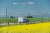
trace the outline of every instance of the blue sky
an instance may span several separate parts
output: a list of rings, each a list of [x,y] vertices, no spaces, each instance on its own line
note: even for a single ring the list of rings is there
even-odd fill
[[[30,13],[30,15],[35,16],[33,15],[37,15],[41,16],[42,14],[45,15],[45,14],[50,15],[50,0],[0,0],[0,17],[3,17],[1,16],[5,17],[6,13],[6,9],[7,7],[8,16],[25,16],[29,15],[29,11]]]

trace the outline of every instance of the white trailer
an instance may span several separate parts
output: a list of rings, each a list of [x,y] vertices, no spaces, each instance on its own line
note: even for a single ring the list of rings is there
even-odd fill
[[[29,20],[23,17],[18,17],[18,21],[19,23],[22,22],[28,22]]]
[[[26,19],[22,17],[18,17],[18,22],[24,22],[25,20]]]

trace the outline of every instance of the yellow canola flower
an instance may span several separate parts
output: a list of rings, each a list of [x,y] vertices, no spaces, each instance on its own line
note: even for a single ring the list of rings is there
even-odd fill
[[[10,26],[0,28],[0,33],[50,33],[50,22],[46,23],[42,23],[34,24],[25,25],[22,25]]]

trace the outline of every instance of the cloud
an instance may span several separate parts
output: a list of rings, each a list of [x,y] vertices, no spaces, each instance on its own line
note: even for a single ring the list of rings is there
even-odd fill
[[[29,2],[26,4],[34,4],[34,2]]]
[[[34,2],[28,2],[26,3],[20,3],[23,4],[34,4]]]
[[[13,4],[17,4],[19,3],[13,2]]]
[[[22,4],[34,4],[34,2],[28,2],[26,3],[20,3]],[[15,4],[20,4],[16,2],[15,2],[12,3]]]

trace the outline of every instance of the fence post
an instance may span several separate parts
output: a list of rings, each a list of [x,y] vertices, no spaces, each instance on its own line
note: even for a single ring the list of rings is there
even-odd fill
[[[15,25],[15,22],[14,23]]]
[[[35,24],[35,21],[34,22]]]
[[[8,25],[9,27],[9,23],[8,21]]]

